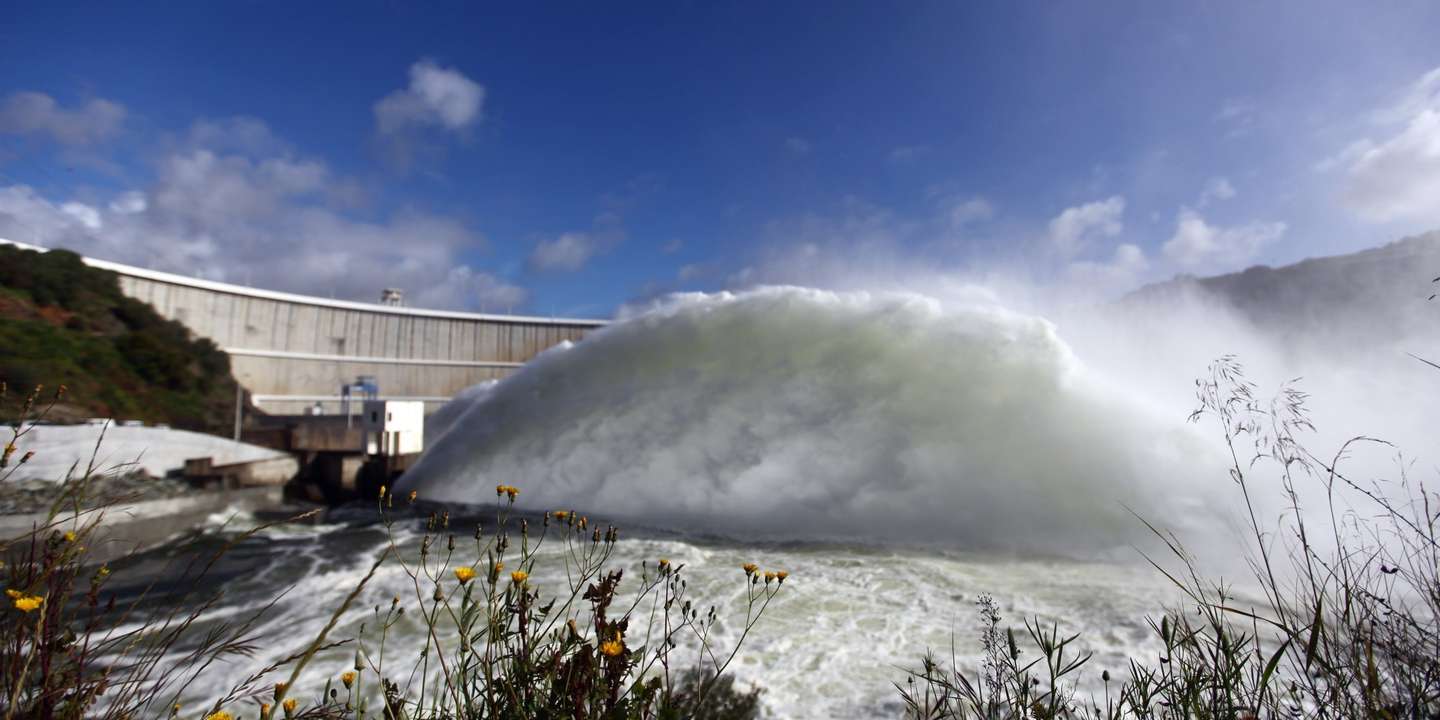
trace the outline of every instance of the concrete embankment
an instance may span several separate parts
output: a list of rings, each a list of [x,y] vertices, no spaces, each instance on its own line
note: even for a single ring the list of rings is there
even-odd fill
[[[0,516],[0,541],[21,540],[11,544],[10,553],[23,552],[28,545],[23,538],[36,530],[43,530],[42,537],[53,531],[63,532],[94,524],[96,529],[89,535],[87,561],[97,563],[107,562],[131,553],[155,546],[195,529],[211,516],[257,511],[279,507],[283,501],[283,487],[271,486],[224,490],[200,491],[184,496],[134,502],[124,502],[78,512],[64,512],[51,519],[44,513]]]

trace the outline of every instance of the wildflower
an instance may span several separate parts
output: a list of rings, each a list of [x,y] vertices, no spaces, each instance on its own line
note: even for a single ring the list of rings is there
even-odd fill
[[[467,583],[475,577],[475,573],[474,569],[468,566],[462,566],[454,569],[454,573],[461,584]]]
[[[233,720],[233,715],[227,711],[221,710],[206,716],[205,720]]]
[[[21,597],[25,594],[17,590],[13,589],[8,589],[5,591],[7,596],[13,599]]]
[[[507,494],[510,486],[502,484],[496,486],[497,497],[503,495]]]
[[[506,492],[508,496],[509,500],[513,501],[519,493],[519,489],[513,486],[508,486]]]
[[[37,609],[43,605],[44,598],[40,596],[28,595],[13,599],[14,607],[24,612],[30,612]]]
[[[601,653],[609,657],[614,657],[619,655],[624,651],[623,640],[617,630],[612,640],[604,642],[600,645],[600,649]]]
[[[381,485],[379,489],[379,497],[384,498],[387,492],[387,488],[385,485]]]
[[[749,576],[754,575],[758,570],[758,566],[754,563],[746,563],[742,565],[742,569],[748,577]]]
[[[287,699],[281,704],[284,710],[287,718],[292,716],[297,706],[297,700],[292,698],[291,699]]]
[[[287,684],[282,682],[280,683],[276,683],[274,687],[274,698],[277,700],[284,699],[287,689]]]
[[[788,577],[789,573],[786,571],[778,571],[775,573],[779,582],[783,584],[784,580]]]
[[[522,570],[518,570],[511,573],[511,578],[513,583],[519,585],[525,583],[528,578],[528,573]]]
[[[63,535],[63,539],[67,542],[72,543],[76,542],[78,538],[77,534],[73,531],[66,531]]]
[[[662,573],[669,571],[670,567],[670,561],[666,558],[660,558],[658,561],[658,567]]]
[[[356,673],[352,671],[348,671],[341,674],[341,678],[342,682],[347,689],[352,687],[356,677]]]
[[[261,718],[268,718],[270,715],[273,706],[269,703],[261,703]]]
[[[764,574],[764,580],[767,585],[775,580],[777,576],[776,572],[770,571],[766,571]]]
[[[561,521],[565,521],[569,517],[569,512],[564,510],[556,510],[553,514],[556,519]]]
[[[19,463],[23,465],[33,458],[35,454],[35,451],[27,451],[20,459]]]

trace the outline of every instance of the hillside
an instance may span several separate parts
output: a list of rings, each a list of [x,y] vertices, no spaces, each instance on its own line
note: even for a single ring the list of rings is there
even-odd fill
[[[1194,298],[1216,300],[1227,304],[1265,333],[1289,343],[1317,346],[1327,352],[1344,353],[1363,347],[1375,347],[1427,338],[1433,344],[1412,349],[1427,352],[1440,338],[1440,298],[1428,303],[1429,296],[1440,291],[1440,283],[1431,282],[1440,272],[1440,230],[1352,254],[1311,259],[1281,267],[1256,266],[1240,272],[1204,278],[1185,276],[1139,289],[1122,299],[1122,305],[1162,305]]]
[[[124,296],[113,273],[86,266],[76,254],[60,250],[43,253],[0,244],[0,377],[8,386],[13,399],[0,412],[16,412],[13,395],[26,393],[38,383],[52,388],[61,383],[71,388],[64,405],[57,407],[52,419],[107,417],[169,423],[176,427],[213,432],[226,428],[233,411],[235,388],[228,357],[208,340],[193,338],[184,326],[160,317],[148,304]]]

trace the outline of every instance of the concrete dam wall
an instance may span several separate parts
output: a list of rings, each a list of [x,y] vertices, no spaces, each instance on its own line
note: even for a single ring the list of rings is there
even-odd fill
[[[381,399],[423,400],[430,412],[469,385],[505,376],[542,351],[563,342],[578,340],[605,321],[466,313],[333,300],[232,285],[86,258],[87,264],[117,273],[123,293],[151,304],[160,315],[184,323],[195,335],[210,339],[230,355],[234,376],[251,394],[256,407],[273,414],[300,414],[319,403],[327,414],[340,411],[341,387],[361,376],[373,376]]]

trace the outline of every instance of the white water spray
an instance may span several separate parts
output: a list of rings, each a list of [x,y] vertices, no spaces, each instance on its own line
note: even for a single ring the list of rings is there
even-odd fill
[[[1144,530],[1126,508],[1160,517],[1197,519],[1208,506],[1200,479],[1214,468],[1197,469],[1198,443],[1176,418],[1155,419],[1094,383],[1048,322],[992,307],[949,308],[930,298],[904,294],[835,293],[795,288],[769,288],[740,294],[686,295],[593,334],[580,344],[544,354],[520,372],[473,399],[401,484],[433,500],[488,502],[497,483],[522,486],[520,505],[539,510],[570,508],[673,528],[786,538],[859,538],[941,542],[963,546],[1088,554],[1133,542]]]

